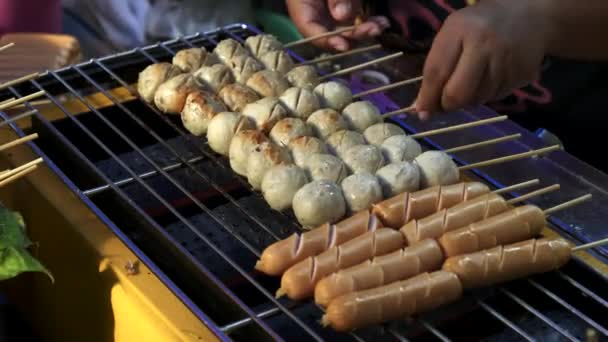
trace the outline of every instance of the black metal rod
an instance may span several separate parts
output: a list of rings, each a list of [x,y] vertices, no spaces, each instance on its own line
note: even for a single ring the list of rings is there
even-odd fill
[[[477,302],[482,308],[515,332],[528,341],[532,342],[536,340],[524,331],[518,326],[514,323],[509,320],[508,319],[486,303],[482,300],[480,298]]]

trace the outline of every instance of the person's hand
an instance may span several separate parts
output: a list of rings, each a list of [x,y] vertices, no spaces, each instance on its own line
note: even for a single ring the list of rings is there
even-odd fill
[[[539,71],[545,54],[551,31],[549,22],[534,4],[537,0],[485,0],[476,5],[455,12],[447,18],[435,39],[426,60],[423,72],[423,82],[415,104],[419,117],[426,120],[432,113],[457,110],[472,105],[482,104],[508,95],[511,90],[526,85],[536,77]]]
[[[354,20],[361,11],[361,1],[353,0],[287,0],[288,12],[299,31],[306,37],[320,34],[332,30],[338,25],[349,25],[353,24]],[[383,17],[369,17],[366,22],[360,24],[352,31],[346,32],[342,34],[323,39],[313,41],[313,44],[326,49],[331,49],[341,51],[347,51],[350,47],[349,39],[364,39],[377,36],[390,25],[387,18]]]

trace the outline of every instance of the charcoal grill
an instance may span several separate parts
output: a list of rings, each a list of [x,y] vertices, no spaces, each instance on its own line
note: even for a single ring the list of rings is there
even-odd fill
[[[150,63],[169,60],[180,49],[201,45],[211,50],[219,40],[229,37],[239,40],[260,32],[250,25],[234,24],[211,32],[184,37],[136,49],[50,72],[40,78],[7,88],[0,98],[19,97],[44,89],[53,115],[40,111],[34,113],[31,126],[24,130],[14,123],[9,126],[20,136],[34,130],[41,137],[29,145],[110,230],[120,238],[135,254],[192,312],[218,339],[261,340],[405,341],[410,340],[544,340],[585,340],[589,334],[606,338],[608,333],[607,271],[608,249],[600,247],[573,261],[558,271],[467,294],[457,303],[420,317],[343,334],[322,327],[318,322],[323,312],[311,302],[297,303],[273,297],[279,280],[253,272],[254,263],[264,247],[299,230],[293,215],[271,210],[260,195],[252,191],[246,181],[232,172],[226,160],[213,153],[203,140],[189,135],[176,117],[166,116],[138,98],[133,87],[139,71]],[[559,234],[577,243],[585,243],[605,236],[605,213],[608,208],[608,176],[560,150],[547,157],[524,160],[470,172],[467,177],[481,180],[497,188],[538,177],[546,185],[560,182],[562,191],[534,199],[533,204],[546,207],[585,193],[593,193],[594,201],[550,218],[552,227],[544,233],[551,235]],[[511,121],[423,140],[428,147],[440,149],[516,133],[524,135],[520,140],[456,155],[457,162],[463,164],[542,147],[543,142]],[[489,108],[481,107],[449,114],[424,123],[406,116],[394,119],[396,123],[413,132],[495,116]],[[384,111],[406,106],[413,97],[414,90],[406,88],[368,97]],[[394,81],[411,77],[412,61],[402,60],[376,68]],[[348,79],[355,92],[371,87],[357,74]],[[341,63],[349,64],[373,57],[377,50]],[[30,103],[26,103],[27,111],[36,108]]]

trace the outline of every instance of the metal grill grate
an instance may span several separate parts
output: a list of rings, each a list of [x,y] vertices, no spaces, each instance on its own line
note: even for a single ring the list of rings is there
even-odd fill
[[[279,280],[252,272],[255,260],[265,246],[298,230],[292,215],[273,212],[258,193],[252,192],[246,180],[234,175],[226,161],[211,152],[204,141],[187,133],[176,118],[163,115],[152,106],[140,101],[131,85],[136,81],[138,72],[149,63],[170,59],[179,49],[201,45],[210,48],[226,36],[239,40],[258,31],[246,25],[233,25],[213,32],[176,39],[66,68],[9,89],[10,96],[20,97],[37,90],[46,90],[48,99],[64,114],[64,118],[52,122],[36,113],[33,129],[41,135],[39,145],[32,145],[82,198],[218,336],[231,339],[338,340],[474,340],[551,339],[582,340],[590,327],[603,336],[608,335],[607,302],[601,289],[605,288],[606,280],[582,264],[573,261],[561,271],[514,282],[501,287],[471,293],[458,303],[412,321],[392,323],[347,334],[338,334],[317,324],[323,312],[310,302],[297,303],[273,297]],[[477,173],[497,186],[538,176],[550,183],[572,172],[551,160],[513,164],[527,167],[517,180],[518,171],[509,170],[510,178]],[[465,134],[426,141],[430,146],[439,147],[449,142],[470,143],[490,135],[503,135],[508,127],[497,125],[492,128],[477,129]],[[58,96],[66,94],[80,102],[88,109],[82,113],[72,113]],[[86,95],[101,93],[113,106],[100,108]],[[123,86],[135,99],[121,101],[111,90]],[[506,152],[534,147],[534,141],[529,146],[522,143],[505,144]],[[460,155],[460,162],[482,159],[474,153]],[[583,190],[593,190],[606,198],[605,187],[594,185]],[[412,131],[423,128],[401,120],[399,124]],[[464,112],[454,118],[466,121],[473,118],[472,113]],[[395,107],[395,103],[378,103],[384,109]],[[561,199],[543,198],[545,204]],[[566,228],[564,233],[579,237]],[[504,154],[499,148],[492,153]]]

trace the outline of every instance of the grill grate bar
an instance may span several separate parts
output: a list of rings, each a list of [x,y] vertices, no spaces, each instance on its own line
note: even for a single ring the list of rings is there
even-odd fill
[[[451,340],[436,328],[429,322],[426,319],[420,318],[417,320],[428,330],[434,335],[442,341],[445,342],[450,342]]]
[[[137,178],[137,174],[131,169],[121,160],[98,138],[89,130],[62,105],[51,95],[47,91],[47,95],[52,102],[63,110],[65,114],[97,144],[134,178],[150,193],[190,229],[215,252],[219,255],[239,273],[251,282],[252,280],[250,276],[220,249],[205,236],[197,231],[193,225],[181,215],[161,196],[144,181]],[[255,315],[244,303],[240,303],[241,308],[271,335],[276,335],[265,324],[258,319]],[[263,294],[278,306],[283,307],[275,298],[258,284],[254,281],[253,284]],[[313,332],[296,317],[294,317],[294,321],[301,323],[304,330],[311,333],[313,337],[317,335]],[[225,229],[230,229],[214,216],[210,216],[220,224]],[[51,75],[64,84],[65,82],[53,72],[50,72]],[[291,318],[293,314],[283,308],[283,309]],[[44,90],[38,83],[34,81],[35,85],[42,90]],[[165,172],[160,169],[157,169],[161,174]],[[80,96],[80,94],[74,92],[75,95]],[[83,101],[84,104],[89,104]],[[240,237],[234,236],[238,239]],[[66,86],[70,89],[69,85]]]
[[[482,300],[480,298],[477,302],[483,309],[492,315],[514,331],[522,337],[528,341],[536,341],[532,337],[515,324],[508,319],[486,303]]]
[[[240,236],[231,232],[230,228],[209,209],[205,206],[191,193],[187,190],[153,161],[121,131],[110,122],[72,87],[68,83],[53,72],[49,72],[81,101],[107,125],[125,141],[136,152],[162,175],[185,195],[191,199],[195,204],[221,226],[225,230],[233,236],[255,255],[259,257],[259,251],[252,246]],[[320,337],[298,318],[288,310],[271,294],[260,284],[256,281],[217,246],[207,239],[205,235],[201,233],[184,217],[153,189],[143,181],[141,183],[149,192],[154,194],[157,200],[158,200],[200,238],[204,241],[217,253],[254,286],[292,319],[297,324],[301,327],[314,338],[320,340]],[[114,154],[111,150],[89,131],[86,127],[79,125],[81,129],[90,136],[117,162],[134,177],[137,177],[136,173],[132,170]],[[75,122],[79,120],[74,118]]]
[[[233,322],[224,326],[220,327],[220,330],[228,334],[233,331],[247,325],[251,322],[251,318],[246,318],[241,320]],[[275,307],[257,314],[256,316],[261,319],[267,318],[275,315],[280,313],[279,309]]]
[[[387,330],[391,335],[399,341],[404,342],[409,342],[409,339],[408,339],[395,329],[391,327],[388,327]]]
[[[528,282],[533,286],[539,290],[559,304],[570,311],[576,315],[588,324],[604,335],[608,337],[608,332],[605,328],[577,309],[548,289],[532,279],[528,279]]]
[[[538,318],[548,325],[567,339],[571,341],[579,341],[566,330],[561,327],[549,318],[517,296],[505,288],[500,288],[500,291],[506,295],[529,312],[533,314]]]
[[[605,307],[606,308],[608,308],[608,301],[599,296],[594,292],[590,290],[586,287],[574,279],[567,275],[561,271],[558,270],[556,273],[563,279],[570,283],[573,286],[580,290],[586,295],[591,298],[599,304]]]
[[[111,189],[110,184],[103,185],[83,191],[83,194],[90,196]],[[136,180],[132,177],[128,177],[114,182],[109,182],[117,186],[123,186],[131,183]],[[183,163],[176,163],[171,165],[163,167],[162,168],[164,171],[169,172],[180,168],[186,165]],[[158,174],[158,171],[152,170],[147,172],[139,174],[138,177],[142,179],[146,179],[153,176]],[[188,163],[193,164],[205,159],[201,156],[188,159]]]

